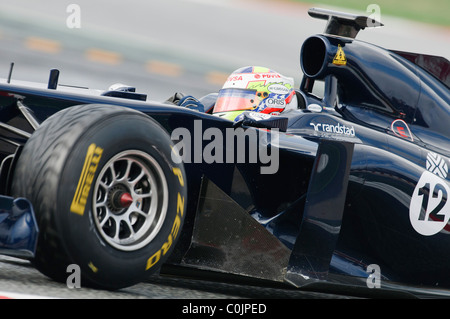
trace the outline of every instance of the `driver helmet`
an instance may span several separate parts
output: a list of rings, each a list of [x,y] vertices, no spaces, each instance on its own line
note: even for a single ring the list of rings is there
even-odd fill
[[[213,114],[227,119],[233,121],[238,121],[244,111],[252,111],[272,115],[276,115],[298,107],[297,102],[296,95],[293,87],[294,83],[293,78],[286,77],[268,68],[255,66],[248,66],[236,70],[229,76],[219,93],[213,110]]]

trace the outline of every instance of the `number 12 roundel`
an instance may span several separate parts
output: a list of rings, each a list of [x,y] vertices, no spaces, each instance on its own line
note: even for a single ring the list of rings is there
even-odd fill
[[[445,180],[428,171],[424,171],[421,176],[416,186],[411,199],[409,213],[411,223],[414,229],[419,233],[426,236],[431,236],[441,231],[447,224],[450,218],[450,202],[447,200],[450,193],[450,189]]]

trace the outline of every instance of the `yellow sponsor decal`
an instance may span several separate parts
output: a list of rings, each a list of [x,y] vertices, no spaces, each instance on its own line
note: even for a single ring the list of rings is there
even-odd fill
[[[81,215],[85,214],[84,213],[86,204],[90,189],[101,157],[104,150],[92,143],[88,148],[85,160],[83,167],[74,197],[70,208],[71,212]]]
[[[177,236],[178,236],[181,225],[181,218],[184,214],[184,204],[185,198],[179,192],[177,195],[177,214],[175,218],[174,222],[172,226],[171,232],[168,236],[167,240],[156,253],[151,256],[147,261],[146,268],[145,270],[148,270],[158,263],[161,257],[165,255],[169,250]],[[177,176],[181,186],[184,187],[184,182],[183,175],[180,169],[176,168],[173,168],[173,173]]]
[[[338,46],[338,50],[333,60],[333,64],[338,65],[346,65],[347,61],[345,54],[341,46],[339,44]]]

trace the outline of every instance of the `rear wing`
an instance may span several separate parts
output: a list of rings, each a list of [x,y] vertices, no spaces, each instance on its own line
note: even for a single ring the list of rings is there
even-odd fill
[[[328,21],[324,32],[326,34],[355,38],[359,31],[364,29],[368,27],[376,27],[383,26],[383,24],[369,17],[361,15],[350,14],[348,13],[318,8],[312,8],[307,11],[309,15],[314,18],[326,20]]]

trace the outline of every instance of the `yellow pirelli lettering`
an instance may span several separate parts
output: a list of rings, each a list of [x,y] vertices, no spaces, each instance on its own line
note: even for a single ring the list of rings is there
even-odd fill
[[[104,150],[92,143],[88,148],[86,155],[85,160],[83,167],[73,199],[71,204],[70,211],[77,214],[82,215],[84,214],[85,208],[92,183],[101,157]]]

